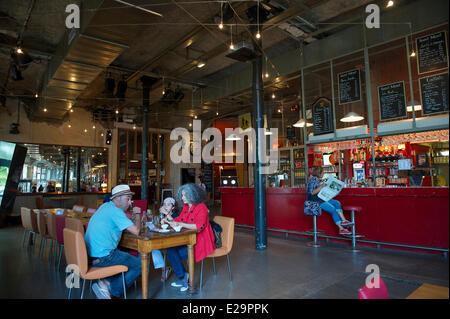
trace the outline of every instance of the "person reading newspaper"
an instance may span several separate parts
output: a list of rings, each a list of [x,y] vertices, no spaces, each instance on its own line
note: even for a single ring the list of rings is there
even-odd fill
[[[320,208],[331,214],[333,219],[339,230],[339,234],[344,235],[351,234],[351,232],[343,227],[353,226],[353,224],[345,218],[340,202],[331,198],[335,196],[339,193],[343,186],[342,182],[335,179],[332,179],[328,184],[319,182],[323,176],[323,167],[317,166],[312,168],[312,172],[307,185],[307,200],[319,202],[320,204]],[[319,194],[324,189],[320,197]],[[328,199],[326,201],[322,198]]]

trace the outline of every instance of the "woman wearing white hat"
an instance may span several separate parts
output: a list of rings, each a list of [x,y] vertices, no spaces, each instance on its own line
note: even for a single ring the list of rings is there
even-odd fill
[[[141,274],[141,262],[140,258],[131,255],[118,249],[117,248],[121,238],[123,230],[127,230],[135,235],[139,235],[140,229],[140,220],[136,219],[135,224],[126,216],[125,212],[130,205],[133,193],[130,189],[128,185],[118,185],[112,189],[111,201],[103,203],[91,218],[85,236],[86,247],[91,260],[92,267],[105,267],[117,265],[124,265],[129,268],[125,275],[125,284],[128,288]],[[92,286],[93,291],[99,299],[111,299],[111,297],[121,298],[123,290],[122,278],[120,274],[108,278],[104,280],[100,280]]]

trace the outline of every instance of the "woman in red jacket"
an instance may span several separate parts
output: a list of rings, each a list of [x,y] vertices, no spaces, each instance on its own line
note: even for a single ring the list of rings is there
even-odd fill
[[[196,243],[194,247],[195,262],[199,262],[214,251],[215,247],[215,238],[209,222],[208,209],[203,202],[205,199],[205,190],[194,184],[185,184],[179,188],[177,195],[177,199],[182,201],[184,205],[180,215],[173,220],[168,222],[172,227],[177,226],[182,226],[183,228],[201,231],[196,234]],[[173,287],[180,288],[180,291],[186,291],[188,288],[188,273],[185,269],[182,260],[187,260],[187,245],[167,248],[167,256],[178,279],[170,285]]]

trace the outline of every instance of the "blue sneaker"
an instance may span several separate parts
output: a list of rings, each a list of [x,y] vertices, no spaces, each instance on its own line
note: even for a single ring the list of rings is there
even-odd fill
[[[180,289],[181,292],[183,292],[187,290],[188,288],[188,283],[189,275],[190,274],[186,273],[184,278],[183,280],[183,284]]]
[[[177,281],[171,283],[171,286],[174,287],[178,288],[180,287],[184,287],[187,283],[189,276],[188,272],[187,274],[186,272],[184,278]]]

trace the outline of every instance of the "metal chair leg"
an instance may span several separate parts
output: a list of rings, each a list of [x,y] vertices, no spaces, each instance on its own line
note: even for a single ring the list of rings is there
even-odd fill
[[[214,257],[212,257],[213,265],[213,269],[214,275],[216,275],[215,266],[215,261]]]
[[[25,240],[27,232],[27,230],[28,229],[24,228],[24,232],[23,236],[22,247],[24,247]]]
[[[83,278],[83,282],[81,294],[80,299],[83,299],[84,294],[85,282],[85,278]]]
[[[203,266],[203,259],[201,262],[201,267],[200,282],[200,289],[202,289],[202,280]]]
[[[227,254],[227,262],[229,274],[229,278],[231,282],[232,280],[231,268],[230,263],[229,254]]]
[[[125,274],[123,271],[122,274],[123,285],[124,293],[124,299],[127,299],[126,292],[125,278]]]
[[[58,264],[57,267],[58,271],[60,268],[61,258],[63,247],[63,245],[60,245],[59,258]]]

